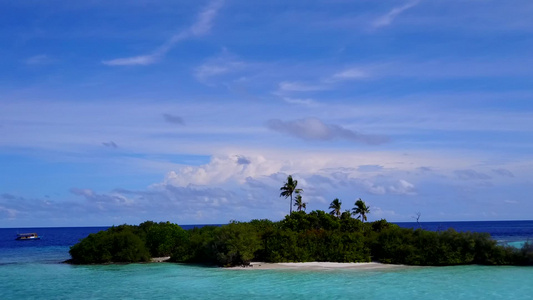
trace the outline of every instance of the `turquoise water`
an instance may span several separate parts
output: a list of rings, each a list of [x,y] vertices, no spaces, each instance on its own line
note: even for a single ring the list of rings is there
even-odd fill
[[[169,263],[90,266],[76,266],[54,263],[14,263],[0,266],[0,299],[239,299],[386,299],[530,299],[533,295],[533,267],[498,267],[476,266],[435,267],[418,267],[390,270],[322,270],[318,271],[298,270],[262,270],[209,268]]]

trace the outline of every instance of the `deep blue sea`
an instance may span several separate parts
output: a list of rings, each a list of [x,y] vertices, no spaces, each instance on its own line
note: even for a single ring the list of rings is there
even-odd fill
[[[487,266],[419,267],[371,270],[341,269],[317,270],[267,270],[211,268],[169,263],[89,266],[75,266],[61,263],[70,257],[68,253],[69,247],[88,234],[106,229],[106,227],[72,227],[68,228],[0,228],[0,299],[236,299],[453,299],[533,299],[533,267]],[[423,228],[429,230],[445,230],[451,227],[458,231],[488,232],[501,243],[517,246],[528,240],[533,240],[533,221],[499,221],[495,222],[440,222],[398,223],[401,227]],[[36,232],[44,238],[34,241],[14,241],[16,233]]]

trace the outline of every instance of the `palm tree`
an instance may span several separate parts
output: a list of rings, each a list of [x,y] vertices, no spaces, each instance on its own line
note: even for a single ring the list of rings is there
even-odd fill
[[[297,211],[302,211],[303,208],[304,212],[306,208],[306,204],[307,203],[303,202],[302,197],[300,193],[301,192],[298,192],[295,198],[295,201],[294,206],[297,207]]]
[[[287,182],[279,189],[283,192],[280,193],[280,197],[284,197],[286,198],[290,197],[290,214],[292,214],[292,197],[293,193],[297,193],[297,194],[303,191],[302,189],[298,189],[297,186],[298,182],[297,180],[293,180],[292,175],[288,175]]]
[[[337,217],[338,218],[340,218],[341,214],[341,206],[342,202],[337,198],[330,203],[329,209],[332,209],[332,211],[330,211],[330,214]]]
[[[367,204],[360,198],[355,202],[355,207],[351,210],[353,210],[353,215],[357,215],[359,216],[356,218],[360,218],[363,222],[367,220],[366,214],[370,213],[370,207],[365,205]]]

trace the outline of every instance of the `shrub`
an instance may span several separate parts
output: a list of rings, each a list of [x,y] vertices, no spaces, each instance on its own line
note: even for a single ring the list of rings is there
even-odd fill
[[[105,231],[101,231],[95,234],[91,234],[79,243],[71,247],[69,252],[72,257],[72,262],[80,264],[121,262],[144,262],[150,260],[150,255],[143,241],[138,236],[134,234],[131,227],[126,225],[122,225],[118,227],[113,227]]]
[[[169,256],[187,243],[188,236],[186,231],[179,226],[168,222],[162,222],[157,224],[155,223],[150,226],[146,232],[146,245],[148,248],[152,257],[156,257]]]

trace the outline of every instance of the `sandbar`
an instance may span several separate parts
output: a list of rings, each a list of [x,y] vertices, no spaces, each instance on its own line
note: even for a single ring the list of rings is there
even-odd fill
[[[151,258],[151,262],[158,263],[164,262],[168,262],[170,260],[170,256],[166,256],[168,257],[155,257]]]
[[[358,263],[347,263],[325,262],[311,262],[289,263],[273,263],[255,262],[251,262],[249,266],[234,267],[230,269],[247,269],[252,270],[259,269],[283,269],[306,270],[319,270],[342,269],[374,270],[386,270],[408,268],[413,266],[400,265],[377,263],[378,262]]]

